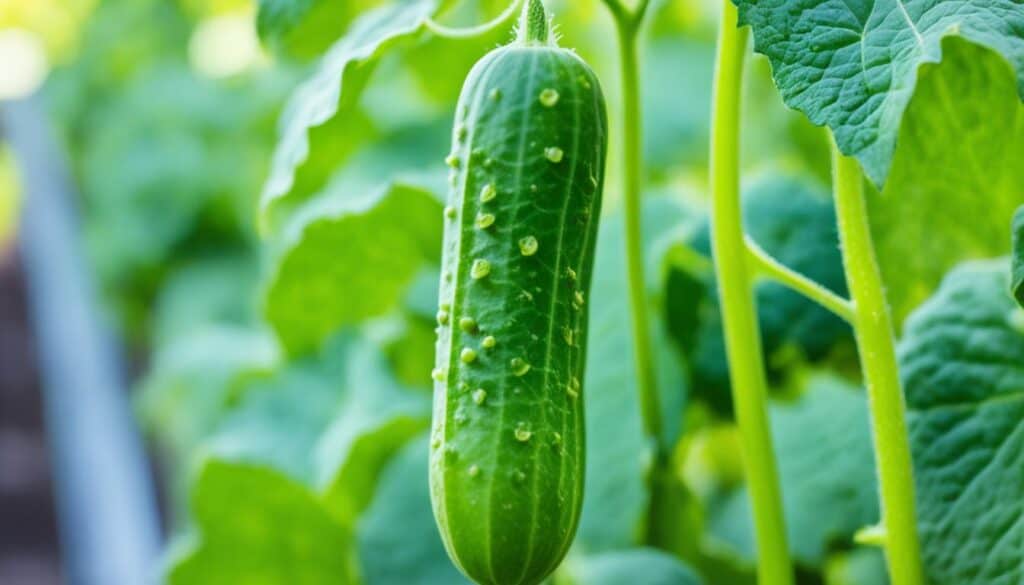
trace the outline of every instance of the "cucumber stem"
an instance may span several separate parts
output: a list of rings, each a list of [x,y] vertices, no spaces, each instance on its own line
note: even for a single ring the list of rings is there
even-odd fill
[[[924,581],[916,519],[912,461],[905,419],[905,407],[894,344],[891,320],[872,240],[863,190],[863,176],[858,162],[853,158],[844,156],[833,143],[832,147],[834,196],[845,272],[853,303],[856,338],[869,400],[882,504],[882,524],[885,530],[885,547],[891,580],[894,585],[921,585]]]
[[[740,199],[739,141],[743,68],[747,37],[746,30],[738,30],[737,9],[731,0],[722,0],[723,10],[718,41],[714,79],[711,144],[712,242],[735,411],[740,432],[744,463],[754,519],[758,564],[758,582],[762,585],[793,585],[793,569],[788,548],[781,494],[767,411],[767,387],[759,326],[743,228]]]
[[[518,28],[518,42],[525,45],[548,44],[550,39],[550,33],[548,23],[548,17],[542,0],[528,0],[522,11]]]
[[[648,300],[645,283],[641,217],[641,109],[639,95],[637,40],[637,28],[633,22],[617,19],[619,37],[623,102],[623,139],[624,209],[627,276],[638,389],[643,426],[649,442],[658,447],[659,455],[668,453],[668,447],[662,444],[662,419],[651,340],[651,330],[648,312]]]

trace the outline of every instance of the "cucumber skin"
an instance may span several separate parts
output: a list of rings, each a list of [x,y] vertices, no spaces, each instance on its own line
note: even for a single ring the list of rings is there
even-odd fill
[[[595,74],[574,52],[553,47],[509,45],[490,52],[471,71],[461,92],[453,137],[453,186],[445,220],[430,466],[431,499],[444,544],[454,563],[471,579],[485,585],[537,584],[556,569],[570,546],[578,524],[583,494],[584,454],[583,379],[587,324],[587,305],[602,192],[607,139],[606,106]],[[533,255],[523,254],[520,240],[532,236],[538,244]],[[474,261],[490,262],[488,275],[474,279]],[[477,224],[478,214],[494,214],[494,224],[481,229]],[[557,90],[557,103],[541,102],[541,91]],[[481,194],[490,183],[496,192],[492,200],[481,202]],[[467,333],[459,324],[465,316],[477,322]],[[464,347],[476,352],[475,361],[463,362]],[[489,349],[483,340],[490,335],[496,343]]]

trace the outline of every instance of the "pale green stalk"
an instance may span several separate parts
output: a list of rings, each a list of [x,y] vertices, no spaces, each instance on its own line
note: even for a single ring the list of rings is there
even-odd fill
[[[882,504],[885,547],[892,585],[922,585],[924,581],[916,523],[913,469],[905,418],[905,407],[894,344],[892,324],[872,241],[863,189],[862,171],[856,159],[844,156],[833,143],[833,188],[846,277],[854,308],[854,325],[863,373],[868,393]]]
[[[730,0],[723,0],[723,14],[718,42],[713,101],[711,145],[712,241],[735,410],[740,432],[747,483],[753,511],[760,585],[792,585],[793,570],[788,549],[781,494],[766,406],[767,391],[760,333],[742,223],[739,175],[739,124],[744,55],[746,50],[746,31],[738,30],[736,9]]]

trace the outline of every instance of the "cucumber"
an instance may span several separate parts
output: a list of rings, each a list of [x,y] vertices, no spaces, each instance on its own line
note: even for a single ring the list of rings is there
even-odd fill
[[[606,106],[595,74],[576,54],[555,45],[541,0],[530,0],[523,12],[517,40],[484,56],[469,73],[459,100],[450,157],[452,188],[445,214],[444,252],[440,287],[430,468],[431,500],[438,525],[450,558],[469,577],[482,585],[538,584],[558,566],[572,542],[580,516],[584,473],[583,381],[587,325],[587,302],[601,200],[607,139]]]

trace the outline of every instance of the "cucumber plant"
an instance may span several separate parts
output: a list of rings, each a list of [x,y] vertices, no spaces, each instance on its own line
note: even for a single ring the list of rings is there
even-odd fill
[[[385,585],[479,583],[647,584],[1007,585],[1021,580],[1024,318],[1007,291],[1024,300],[1024,211],[1005,236],[1024,183],[1024,13],[1018,0],[721,0],[721,20],[692,0],[554,2],[569,50],[559,48],[540,0],[259,0],[258,29],[268,47],[287,57],[248,81],[199,79],[179,52],[193,42],[192,59],[208,58],[223,25],[221,10],[154,1],[102,4],[83,73],[68,79],[62,110],[89,114],[67,126],[83,181],[90,238],[104,244],[112,228],[170,271],[125,270],[123,246],[99,246],[108,288],[141,281],[155,294],[152,368],[143,385],[142,416],[189,480],[191,520],[169,559],[166,581],[175,585],[254,583]],[[122,44],[108,33],[129,21],[141,33],[156,22],[165,38],[132,58],[115,91],[98,93]],[[258,226],[225,212],[254,195],[248,182],[225,181],[224,167],[265,177]],[[278,110],[268,85],[285,89],[305,73],[280,117],[276,151],[268,168],[249,164],[271,145],[266,109]],[[152,246],[155,195],[171,213],[175,246]],[[817,325],[829,310],[829,336]],[[708,29],[719,25],[717,53]],[[505,45],[518,15],[518,38]],[[1017,251],[1008,279],[1006,252]],[[291,65],[316,56],[313,68]]]
[[[460,569],[477,582],[497,585],[538,583],[558,566],[573,540],[582,504],[585,442],[583,422],[584,360],[587,337],[587,307],[602,190],[607,137],[605,103],[597,77],[575,53],[557,46],[541,0],[530,0],[524,8],[516,40],[485,55],[469,73],[458,103],[449,164],[452,189],[444,214],[445,230],[439,299],[430,482],[434,512],[447,550]]]

